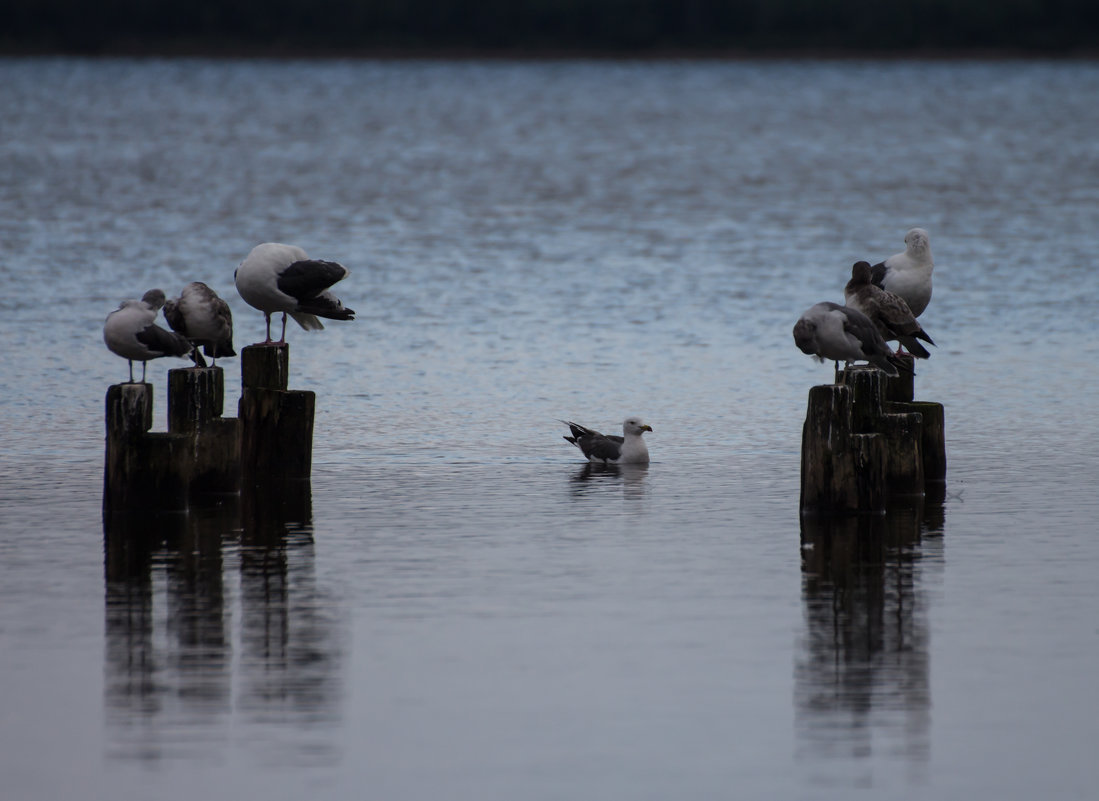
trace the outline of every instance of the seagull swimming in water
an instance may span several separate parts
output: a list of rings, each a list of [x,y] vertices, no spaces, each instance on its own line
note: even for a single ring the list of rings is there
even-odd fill
[[[577,447],[590,462],[602,464],[649,464],[648,448],[642,438],[643,432],[653,432],[652,428],[637,417],[629,417],[623,423],[623,436],[605,435],[597,431],[569,421],[560,421],[570,428],[571,436],[562,437]]]
[[[282,333],[276,344],[285,343],[286,318],[288,313],[304,330],[321,330],[324,326],[317,317],[339,320],[353,320],[355,312],[347,307],[327,289],[350,274],[350,270],[336,262],[313,260],[300,247],[277,243],[265,243],[254,247],[233,274],[238,292],[246,302],[264,313],[266,326],[266,340],[261,344],[271,344],[271,314],[282,311]]]
[[[206,355],[211,357],[215,366],[217,357],[236,356],[232,341],[232,315],[228,304],[203,282],[192,282],[184,288],[178,300],[168,300],[164,306],[164,316],[173,330],[189,339],[196,347],[194,358],[197,366],[207,366],[197,350],[201,345]]]
[[[853,308],[826,301],[811,306],[799,319],[793,329],[794,342],[801,351],[815,357],[820,361],[830,360],[847,362],[865,360],[891,376],[898,376],[897,360],[871,320],[863,313]]]
[[[884,340],[895,340],[917,358],[927,358],[931,355],[917,340],[921,339],[933,345],[933,341],[923,330],[903,298],[896,294],[873,284],[871,280],[872,268],[867,261],[859,261],[853,265],[851,278],[844,290],[847,307],[859,310],[873,322]]]
[[[928,232],[921,228],[912,228],[906,233],[904,240],[906,247],[905,252],[893,255],[872,267],[872,280],[874,284],[894,293],[904,299],[915,317],[919,317],[928,306],[932,293],[932,276],[934,264],[929,242]]]
[[[140,300],[134,299],[124,300],[118,309],[110,313],[105,320],[103,334],[104,342],[112,352],[128,360],[129,366],[129,383],[134,383],[133,372],[133,361],[142,361],[142,383],[145,383],[147,360],[167,356],[184,357],[194,352],[194,345],[185,337],[156,325],[157,314],[166,301],[165,293],[158,288],[146,292]]]

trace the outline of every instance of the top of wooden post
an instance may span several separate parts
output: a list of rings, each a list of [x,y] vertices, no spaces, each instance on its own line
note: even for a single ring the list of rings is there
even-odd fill
[[[248,346],[241,350],[242,387],[256,389],[287,390],[289,369],[288,343],[279,344],[260,344]]]
[[[148,383],[123,383],[109,386],[106,398],[106,424],[108,437],[131,437],[140,435],[150,430],[152,426],[153,408],[153,386]]]
[[[224,376],[222,367],[203,367],[176,368],[168,371],[168,428],[170,432],[180,433],[193,431],[215,420],[220,419],[223,412]]]
[[[837,384],[840,380],[845,371],[848,375],[845,384],[852,385],[852,379],[861,372],[877,372],[881,374],[875,380],[875,392],[880,394],[882,401],[899,402],[908,402],[913,400],[914,394],[914,375],[915,359],[909,354],[903,353],[896,356],[908,369],[900,369],[897,377],[891,377],[869,365],[850,365],[844,370],[837,370],[836,375]],[[880,380],[880,388],[876,383]]]

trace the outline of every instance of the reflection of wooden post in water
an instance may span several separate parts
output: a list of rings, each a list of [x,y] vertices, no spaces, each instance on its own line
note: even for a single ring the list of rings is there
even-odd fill
[[[810,750],[833,755],[843,747],[860,754],[883,736],[897,741],[894,750],[917,763],[927,759],[931,702],[929,626],[922,574],[927,567],[923,533],[936,534],[934,520],[941,520],[941,506],[916,495],[892,504],[888,515],[802,516],[801,525],[802,592],[806,630],[795,666],[795,704],[800,738]]]
[[[126,745],[141,753],[159,753],[156,745],[140,738],[144,727],[134,727],[134,720],[178,713],[188,716],[199,714],[223,715],[230,706],[232,653],[227,603],[231,596],[224,590],[223,539],[240,526],[235,495],[216,504],[194,507],[188,513],[122,512],[104,515],[104,532],[106,587],[104,698],[109,720],[118,719]]]
[[[936,403],[912,402],[913,376],[907,372],[893,379],[871,366],[848,367],[844,384],[817,386],[810,389],[807,413],[803,431],[801,477],[801,508],[803,513],[885,511],[886,495],[923,494],[927,482],[944,480],[946,472],[943,405]]]
[[[242,379],[242,396],[240,400],[242,481],[248,486],[275,481],[309,480],[311,473],[311,459],[315,396],[313,391],[288,391],[288,345],[250,345],[241,351]]]

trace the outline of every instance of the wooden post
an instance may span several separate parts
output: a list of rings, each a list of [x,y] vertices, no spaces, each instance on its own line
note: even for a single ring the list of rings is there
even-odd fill
[[[903,372],[894,379],[869,366],[854,366],[840,374],[846,386],[820,386],[811,388],[803,432],[801,509],[803,513],[884,512],[886,495],[924,494],[926,481],[945,478],[945,452],[941,432],[941,405],[891,401],[887,399],[912,396],[911,374]],[[925,429],[924,412],[929,418]]]
[[[893,409],[910,413],[918,413],[922,420],[922,429],[920,442],[924,479],[925,483],[945,483],[947,464],[945,442],[945,411],[943,405],[935,402],[913,401],[913,402],[890,404]]]
[[[104,512],[144,509],[177,510],[186,508],[190,473],[190,461],[187,457],[187,437],[168,433],[149,433],[152,423],[153,389],[151,383],[111,385],[106,396],[106,446],[104,480]]]
[[[286,389],[288,372],[288,345],[250,345],[241,351],[242,377],[242,396],[240,400],[242,487],[290,481],[306,480],[310,478],[315,395],[312,391],[292,391]]]
[[[884,402],[888,394],[907,391],[903,381],[898,388],[890,389],[890,383],[900,381],[901,377],[890,378],[874,367],[858,366],[846,369],[846,380],[851,390],[851,426],[854,433],[879,435],[882,440],[884,460],[883,464],[886,488],[889,493],[898,494],[922,493],[924,484],[922,462],[919,450],[921,431],[921,421],[918,414],[899,413],[891,407],[900,405]]]
[[[192,493],[236,493],[240,486],[240,428],[238,418],[222,418],[224,399],[224,373],[221,367],[205,368],[182,368],[169,370],[168,420],[169,432],[190,437],[192,466],[190,489]]]
[[[851,390],[847,387],[826,385],[811,387],[807,414],[803,429],[801,476],[801,509],[803,513],[830,512],[883,511],[885,506],[885,482],[883,445],[878,437],[856,434],[852,430]]]

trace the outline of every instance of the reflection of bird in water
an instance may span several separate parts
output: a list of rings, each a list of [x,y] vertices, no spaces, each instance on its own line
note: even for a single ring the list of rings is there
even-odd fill
[[[157,314],[165,302],[165,294],[159,288],[147,291],[140,300],[130,299],[123,301],[119,308],[107,316],[103,333],[105,344],[113,352],[129,361],[129,383],[134,383],[132,361],[137,360],[142,362],[142,382],[145,381],[147,360],[166,356],[186,356],[194,351],[194,347],[185,337],[156,325]]]
[[[205,367],[205,363],[197,353],[197,346],[202,346],[206,355],[212,358],[215,365],[217,356],[227,357],[236,355],[232,342],[232,315],[228,304],[203,282],[192,282],[184,288],[178,300],[168,300],[164,307],[164,315],[173,330],[185,336],[196,345],[196,365]]]
[[[608,464],[588,462],[570,476],[574,494],[581,496],[597,493],[616,485],[620,484],[624,497],[632,499],[644,497],[646,491],[645,480],[649,468],[648,464]]]
[[[623,436],[605,435],[597,431],[569,421],[559,421],[570,427],[571,435],[562,437],[577,447],[590,462],[606,464],[647,464],[649,460],[648,448],[642,438],[643,432],[652,432],[652,428],[637,417],[629,417],[623,423]]]

